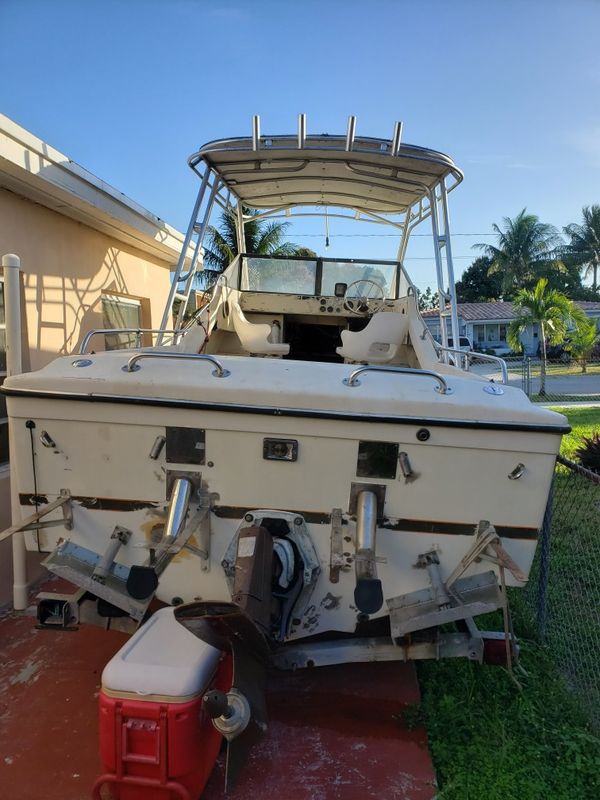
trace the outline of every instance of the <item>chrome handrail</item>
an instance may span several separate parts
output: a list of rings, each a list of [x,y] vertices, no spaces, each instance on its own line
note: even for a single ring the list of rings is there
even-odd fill
[[[140,359],[155,358],[163,358],[177,360],[186,360],[207,361],[214,365],[216,369],[211,373],[215,377],[223,378],[232,374],[217,359],[212,356],[203,354],[180,353],[158,352],[143,352],[132,355],[129,359],[127,363],[123,368],[124,371],[129,373],[141,369],[137,364]]]
[[[87,347],[91,339],[97,335],[106,335],[126,333],[134,333],[138,337],[136,346],[140,347],[140,338],[142,333],[153,333],[178,334],[183,332],[184,329],[170,330],[139,328],[113,328],[109,329],[94,329],[87,333],[83,340],[78,354],[85,354],[87,351]]]
[[[379,366],[373,365],[366,365],[354,370],[348,378],[344,378],[342,382],[345,385],[351,387],[360,385],[360,381],[356,378],[361,373],[369,371],[382,372],[430,377],[437,381],[439,385],[434,389],[441,394],[451,394],[452,390],[448,385],[444,377],[440,374],[434,371],[402,367]]]
[[[500,357],[481,353],[474,351],[465,351],[460,349],[437,346],[436,348],[438,353],[445,352],[458,354],[464,357],[468,360],[476,359],[490,362],[498,364],[501,372],[503,385],[508,383],[508,374],[506,362]]]

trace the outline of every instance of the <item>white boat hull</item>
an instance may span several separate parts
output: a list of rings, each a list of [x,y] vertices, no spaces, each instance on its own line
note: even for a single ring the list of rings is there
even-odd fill
[[[26,534],[28,548],[51,552],[61,537],[101,555],[116,525],[132,530],[131,540],[119,552],[117,561],[125,566],[144,564],[161,533],[168,499],[168,472],[196,472],[213,498],[209,568],[193,549],[198,546],[193,537],[160,577],[157,596],[166,603],[198,600],[230,601],[232,592],[221,563],[246,513],[259,509],[294,512],[303,518],[321,567],[308,604],[295,616],[286,638],[295,639],[327,631],[355,632],[359,613],[354,603],[354,516],[351,512],[352,485],[385,486],[385,506],[377,528],[377,568],[385,600],[430,586],[427,570],[416,567],[419,555],[433,550],[438,554],[442,579],[451,574],[472,545],[479,521],[488,519],[499,533],[504,548],[526,575],[531,567],[559,445],[561,416],[538,410],[549,417],[517,424],[439,417],[381,422],[382,415],[360,415],[346,409],[344,419],[324,410],[322,416],[289,411],[290,395],[279,409],[254,406],[248,411],[180,407],[166,397],[164,404],[91,399],[67,386],[74,396],[47,393],[36,396],[36,382],[23,376],[12,383],[21,395],[9,395],[9,410],[16,446],[13,467],[22,504],[29,514],[37,491],[38,502],[53,500],[65,488],[74,499],[74,527],[68,534],[61,526]],[[357,448],[360,441],[393,442],[408,458],[413,474],[407,481],[399,468],[394,478],[357,477]],[[204,431],[203,464],[167,462],[165,448],[155,461],[148,456],[154,441],[172,427]],[[330,580],[332,512],[340,508],[346,524],[344,554],[347,564],[336,583]],[[263,441],[270,436],[299,442],[298,461],[288,463],[263,459]],[[489,562],[472,563],[464,575],[490,570]],[[34,463],[31,457],[31,432],[26,420],[34,420]],[[55,447],[43,446],[39,438],[46,430]],[[518,480],[509,477],[520,463],[524,467]],[[425,429],[430,436],[424,442],[416,435]],[[385,604],[374,617],[387,615]]]

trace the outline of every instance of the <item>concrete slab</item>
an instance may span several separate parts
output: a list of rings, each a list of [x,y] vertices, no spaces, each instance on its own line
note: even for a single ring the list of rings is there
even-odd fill
[[[367,800],[374,797],[390,800],[431,800],[435,794],[434,774],[423,729],[409,731],[402,717],[403,709],[420,701],[413,665],[381,663],[336,666],[292,673],[274,673],[268,693],[270,724],[267,736],[253,751],[231,800],[256,800],[278,795],[289,800]],[[97,734],[97,699],[103,666],[128,638],[125,633],[82,624],[75,632],[36,629],[33,617],[7,616],[0,621],[0,797],[9,800],[89,800],[93,782],[100,773]],[[204,800],[223,800],[223,764],[221,758],[203,796]]]
[[[373,663],[332,666],[279,674],[273,677],[268,693],[269,729],[263,741],[254,747],[236,788],[229,796],[230,800],[261,800],[284,797],[288,800],[366,800],[373,798],[392,800],[431,800],[436,794],[435,778],[425,732],[422,728],[409,730],[403,718],[404,709],[421,702],[414,664]],[[223,800],[223,758],[221,758],[203,795],[203,800]]]
[[[92,783],[100,771],[97,735],[97,699],[103,666],[128,638],[125,634],[84,625],[74,632],[35,629],[35,618],[10,616],[0,621],[0,797],[9,800],[89,800]]]

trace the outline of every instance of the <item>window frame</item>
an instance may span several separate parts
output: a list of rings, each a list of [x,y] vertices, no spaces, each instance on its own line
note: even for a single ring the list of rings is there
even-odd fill
[[[138,308],[138,316],[137,325],[125,325],[115,327],[115,331],[119,331],[119,327],[136,327],[141,329],[144,327],[143,320],[144,315],[143,300],[142,298],[131,296],[116,292],[107,291],[101,293],[100,298],[103,328],[108,329],[112,327],[107,321],[104,304],[105,300],[112,303],[117,306],[120,305]],[[129,349],[135,347],[137,344],[136,334],[121,334],[117,333],[104,335],[104,349],[107,351]],[[117,339],[119,343],[115,346],[110,343],[109,337]]]

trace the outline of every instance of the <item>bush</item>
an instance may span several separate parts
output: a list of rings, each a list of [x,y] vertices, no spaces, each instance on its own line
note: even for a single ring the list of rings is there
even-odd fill
[[[591,437],[582,436],[583,445],[576,449],[575,454],[582,466],[600,475],[600,434],[594,431]]]

